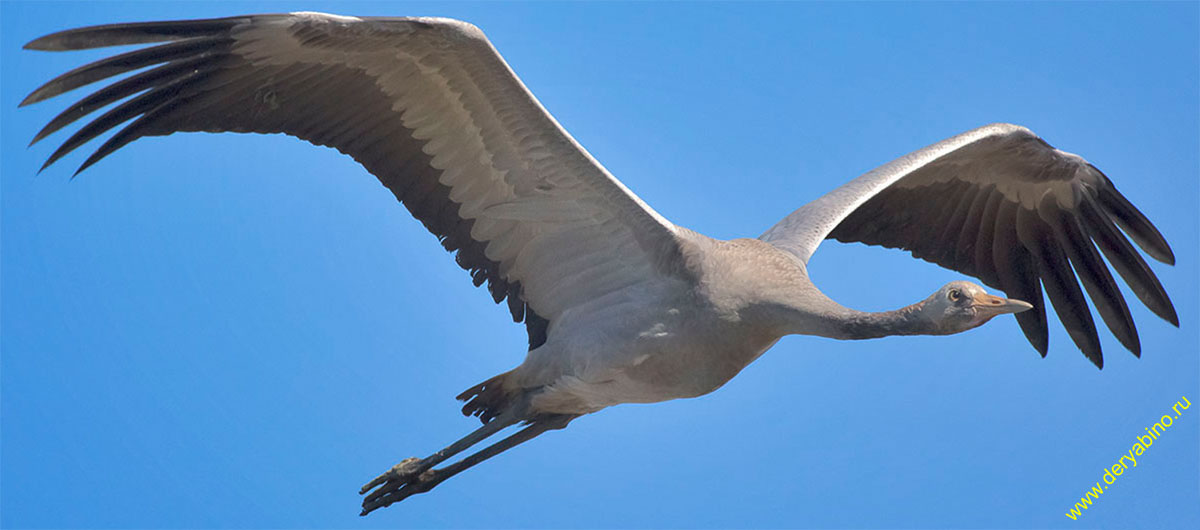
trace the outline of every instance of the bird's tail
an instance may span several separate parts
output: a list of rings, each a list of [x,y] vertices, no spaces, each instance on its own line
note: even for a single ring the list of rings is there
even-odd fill
[[[506,380],[513,372],[509,371],[490,378],[483,382],[470,388],[458,395],[456,399],[466,402],[461,410],[465,416],[476,416],[485,424],[512,406],[521,393],[519,386],[506,388]]]

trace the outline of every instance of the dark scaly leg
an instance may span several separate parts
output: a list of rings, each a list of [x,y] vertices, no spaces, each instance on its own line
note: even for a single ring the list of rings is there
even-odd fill
[[[500,441],[467,457],[460,461],[440,469],[430,469],[436,463],[424,466],[428,459],[417,461],[410,459],[425,467],[415,473],[406,469],[403,475],[389,476],[391,471],[381,476],[364,488],[364,492],[380,482],[384,482],[383,486],[364,499],[361,515],[366,515],[375,510],[403,500],[413,495],[426,492],[453,476],[483,461],[533,438],[547,431],[565,428],[578,415],[570,414],[540,415],[529,422],[528,426]],[[464,439],[435,454],[439,455],[471,438],[488,426],[500,421],[505,415],[501,415]],[[483,438],[480,438],[459,448],[455,454]],[[450,453],[437,461],[440,462],[454,453]],[[494,430],[483,437],[494,434]],[[398,467],[405,465],[403,461]]]
[[[502,430],[523,420],[527,412],[529,400],[527,396],[515,405],[474,431],[444,448],[423,459],[413,457],[405,459],[360,488],[360,494],[364,494],[382,483],[383,487],[369,494],[363,503],[371,502],[380,496],[392,491],[436,465],[478,443]]]

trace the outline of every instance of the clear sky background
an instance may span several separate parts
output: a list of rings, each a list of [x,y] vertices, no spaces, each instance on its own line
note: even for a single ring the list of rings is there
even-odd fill
[[[2,522],[5,527],[1200,527],[1200,409],[1190,409],[1075,523],[1063,515],[1181,395],[1200,402],[1198,387],[1198,7],[1191,3],[917,4],[489,4],[270,2],[172,3],[4,3],[0,7],[3,205]],[[1181,315],[1178,330],[1134,304],[1144,354],[1139,361],[1104,335],[1106,368],[1096,371],[1054,321],[1046,360],[1035,354],[1010,316],[960,336],[848,342],[789,336],[725,387],[703,398],[604,410],[473,469],[428,493],[360,520],[358,486],[404,457],[427,454],[474,428],[452,396],[523,359],[525,336],[376,180],[345,156],[286,137],[194,134],[140,140],[70,181],[71,173],[98,141],[37,176],[36,170],[66,133],[26,150],[31,135],[83,91],[19,110],[16,103],[52,76],[109,53],[22,52],[21,44],[52,31],[92,24],[315,9],[353,15],[442,15],[471,21],[483,29],[546,107],[609,169],[669,220],[718,238],[756,236],[791,210],[880,163],[960,132],[997,120],[1025,124],[1057,147],[1088,157],[1155,223],[1175,248],[1178,266],[1153,265]],[[832,297],[851,307],[875,311],[909,304],[960,275],[887,249],[826,243],[811,263],[814,280]]]

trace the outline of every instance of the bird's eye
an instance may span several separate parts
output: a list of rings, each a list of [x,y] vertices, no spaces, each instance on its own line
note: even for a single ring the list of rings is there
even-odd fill
[[[961,291],[957,289],[953,289],[948,292],[948,297],[950,301],[955,302],[959,301],[961,299],[962,295]]]

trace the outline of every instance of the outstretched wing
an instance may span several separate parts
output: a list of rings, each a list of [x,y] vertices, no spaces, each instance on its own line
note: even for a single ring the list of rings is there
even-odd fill
[[[477,28],[460,21],[429,18],[352,18],[312,12],[187,21],[118,24],[63,31],[32,41],[25,48],[60,51],[129,44],[160,43],[85,65],[55,78],[28,96],[21,105],[34,103],[111,76],[146,69],[118,80],[71,105],[36,135],[34,142],[110,103],[124,101],[82,127],[48,158],[47,166],[94,137],[132,119],[83,163],[80,171],[137,138],[185,131],[283,133],[345,152],[366,167],[438,238],[479,286],[486,281],[496,303],[507,298],[514,320],[528,323],[532,348],[544,342],[548,321],[580,302],[673,272],[678,256],[676,228],[624,187],[567,134],[531,94]]]
[[[1079,284],[1083,285],[1109,329],[1128,350],[1140,356],[1140,344],[1134,323],[1121,292],[1100,255],[1101,251],[1140,300],[1154,313],[1178,327],[1178,318],[1169,297],[1151,269],[1122,233],[1127,234],[1145,253],[1162,262],[1174,264],[1174,255],[1162,235],[1114,186],[1106,176],[1081,157],[1055,149],[1024,127],[993,123],[921,149],[875,169],[795,211],[760,237],[806,261],[825,238],[909,250],[914,256],[975,277],[1013,297],[1033,303],[1035,309],[1015,315],[1029,341],[1044,357],[1048,346],[1046,317],[1042,287],[1075,344],[1100,368],[1103,363],[1097,331]]]

